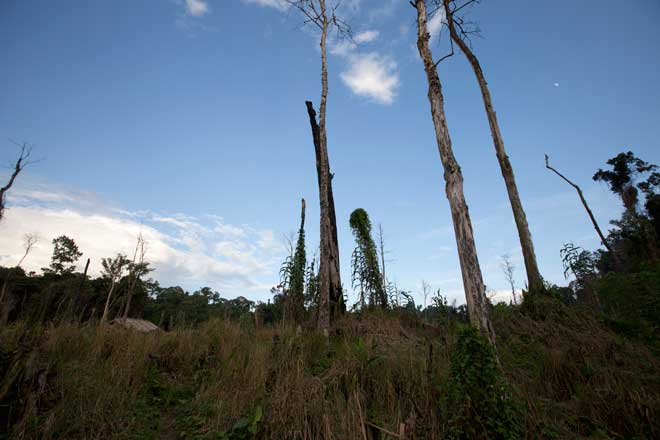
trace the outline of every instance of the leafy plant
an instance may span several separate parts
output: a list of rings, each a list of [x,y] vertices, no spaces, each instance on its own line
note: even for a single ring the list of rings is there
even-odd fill
[[[448,438],[459,439],[475,439],[479,438],[500,439],[518,439],[523,437],[522,413],[517,402],[513,399],[512,394],[500,370],[493,347],[473,326],[466,326],[459,331],[456,345],[452,354],[450,370],[445,397],[442,403],[443,412],[448,416]]]

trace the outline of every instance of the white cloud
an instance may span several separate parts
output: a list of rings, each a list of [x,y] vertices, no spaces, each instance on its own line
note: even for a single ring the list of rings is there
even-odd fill
[[[343,57],[347,57],[352,54],[357,50],[359,44],[370,43],[378,39],[380,33],[376,30],[368,30],[359,33],[354,36],[352,40],[344,38],[334,41],[330,43],[330,53],[337,56]]]
[[[359,44],[363,43],[372,42],[376,40],[379,36],[379,31],[375,30],[367,30],[369,31],[364,31],[359,33],[355,35],[354,40],[355,42]]]
[[[342,72],[340,76],[342,80],[355,94],[372,99],[379,103],[388,105],[393,102],[399,83],[399,79],[396,62],[387,56],[383,56],[373,53],[354,55],[350,57],[348,70]]]
[[[240,0],[244,3],[249,4],[255,4],[259,6],[270,7],[283,11],[287,9],[290,5],[284,0]]]
[[[218,216],[207,216],[203,219],[182,215],[160,215],[150,212],[126,212],[107,205],[102,206],[96,198],[89,204],[84,195],[59,191],[28,190],[16,195],[10,194],[7,211],[1,225],[0,244],[0,266],[14,266],[23,254],[22,237],[27,233],[37,233],[41,238],[22,266],[27,270],[37,271],[49,265],[53,238],[64,234],[74,239],[84,254],[79,265],[87,258],[91,259],[90,274],[98,276],[101,258],[119,253],[132,254],[138,234],[142,233],[148,244],[147,259],[155,270],[153,276],[165,285],[180,285],[190,289],[207,285],[220,290],[230,296],[241,295],[263,300],[270,294],[263,287],[276,283],[278,279],[277,271],[284,254],[283,247],[274,239],[275,233],[270,230],[227,224]]]
[[[187,13],[195,17],[200,17],[207,13],[209,9],[208,3],[203,0],[185,0],[185,5]]]

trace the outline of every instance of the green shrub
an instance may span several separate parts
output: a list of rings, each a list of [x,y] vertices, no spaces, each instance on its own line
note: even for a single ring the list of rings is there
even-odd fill
[[[475,439],[479,438],[500,439],[517,439],[523,437],[522,415],[500,370],[493,347],[488,342],[474,327],[468,326],[459,331],[457,343],[452,354],[450,370],[445,397],[442,406],[448,417],[448,437],[455,439]]]

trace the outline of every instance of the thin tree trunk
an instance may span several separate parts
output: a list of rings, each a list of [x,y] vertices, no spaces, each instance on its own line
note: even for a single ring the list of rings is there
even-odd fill
[[[381,259],[382,278],[383,288],[385,291],[386,296],[387,294],[387,282],[385,268],[384,244],[382,226],[379,222],[379,243]]]
[[[491,343],[495,344],[495,334],[489,316],[488,301],[485,294],[485,288],[478,260],[470,217],[463,190],[463,177],[459,166],[454,157],[444,111],[444,101],[441,85],[429,45],[430,36],[427,27],[427,17],[425,0],[417,0],[414,4],[417,11],[417,22],[418,32],[417,47],[423,61],[429,87],[428,94],[438,147],[444,170],[445,188],[451,211],[468,310],[470,320]]]
[[[321,39],[320,43],[322,63],[322,89],[318,123],[312,102],[306,101],[307,110],[310,120],[316,154],[316,161],[319,190],[320,212],[320,252],[319,275],[319,295],[318,328],[328,330],[331,321],[342,309],[342,297],[337,232],[334,201],[327,149],[326,118],[327,97],[328,91],[326,42],[329,23],[326,13],[325,0],[319,0],[320,14],[322,18],[321,27]]]
[[[452,40],[459,46],[471,65],[479,85],[493,140],[496,154],[505,183],[518,232],[528,281],[529,289],[542,289],[543,281],[538,267],[532,239],[527,220],[518,191],[512,166],[506,153],[496,114],[493,108],[489,89],[479,62],[475,55],[458,33],[453,22],[449,4],[450,0],[443,0],[447,23]]]
[[[76,305],[80,303],[80,299],[82,288],[86,279],[87,274],[90,263],[90,259],[88,258],[86,262],[85,268],[79,284],[77,288],[76,293],[75,299]]]
[[[299,268],[295,266],[298,263],[295,257],[298,251],[296,243],[296,247],[294,251],[294,256],[292,259],[294,263],[294,270],[300,270],[301,272],[300,290],[296,287],[294,302],[294,324],[300,324],[304,317],[304,274],[305,268],[304,266]],[[305,215],[306,204],[304,198],[301,199],[301,221],[298,236],[298,241],[304,233]]]
[[[139,278],[139,270],[141,270],[144,261],[145,251],[145,243],[141,233],[138,238],[134,255],[132,269],[132,273],[130,278],[128,287],[126,304],[124,309],[123,318],[124,320],[128,318],[129,313],[133,295],[135,287]],[[136,267],[136,259],[138,255],[139,251],[139,261]]]
[[[111,284],[111,287],[108,293],[103,313],[101,319],[101,324],[104,324],[107,319],[108,315],[110,301],[116,284],[116,283],[113,277]]]
[[[606,248],[610,254],[614,258],[615,262],[618,262],[618,258],[608,243],[599,226],[586,200],[580,187],[567,178],[556,170],[556,169],[549,165],[549,157],[545,155],[546,168],[552,171],[574,188],[577,192],[582,204],[586,211],[602,243]]]

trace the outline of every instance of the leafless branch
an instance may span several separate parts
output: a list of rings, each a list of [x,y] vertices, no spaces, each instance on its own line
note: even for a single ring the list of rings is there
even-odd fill
[[[318,3],[318,0],[284,0],[288,5],[297,10],[306,18],[303,23],[303,26],[312,24],[322,31],[325,26],[333,28],[339,38],[346,39],[353,41],[353,36],[351,27],[346,21],[338,17],[336,13],[343,1],[339,0],[333,4],[328,11],[324,4]]]
[[[20,155],[13,167],[13,171],[7,184],[0,188],[0,220],[1,220],[4,212],[5,204],[5,197],[6,193],[12,186],[17,176],[25,167],[31,163],[30,158],[32,151],[32,146],[25,143],[21,144],[11,141],[20,148]]]
[[[612,256],[616,263],[619,264],[618,257],[611,247],[608,243],[597,222],[582,192],[581,188],[551,166],[549,164],[549,158],[547,154],[545,154],[545,160],[546,168],[552,171],[575,189],[580,199],[582,204],[586,211],[602,243],[606,248]]]
[[[38,241],[38,235],[33,233],[28,233],[23,236],[25,250],[24,254],[15,267],[20,267],[21,265],[28,255],[30,251]]]

